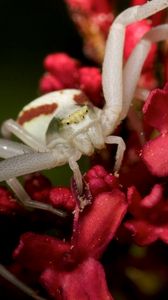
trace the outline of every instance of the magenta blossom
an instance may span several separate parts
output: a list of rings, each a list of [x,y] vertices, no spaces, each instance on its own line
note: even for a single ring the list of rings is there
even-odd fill
[[[17,213],[22,210],[21,209],[21,208],[14,197],[6,188],[2,187],[0,187],[0,214],[8,215]]]
[[[93,104],[98,106],[102,106],[103,102],[101,76],[100,70],[96,67],[81,66],[78,61],[63,53],[54,53],[56,54],[51,54],[46,57],[44,61],[44,66],[47,72],[48,73],[44,74],[40,81],[40,92],[45,93],[57,90],[69,88],[74,88],[81,89],[88,97]]]
[[[117,180],[112,174],[108,174],[102,166],[95,166],[84,177],[91,189],[93,199],[92,203],[80,212],[77,204],[74,213],[74,222],[72,234],[70,240],[64,240],[44,234],[40,234],[29,232],[25,233],[21,236],[19,244],[13,254],[15,260],[15,264],[19,265],[21,269],[27,270],[38,281],[44,286],[53,299],[69,300],[84,299],[88,299],[113,300],[108,290],[102,265],[98,261],[107,247],[109,243],[114,237],[117,230],[122,221],[127,209],[127,203],[124,195],[120,190]],[[67,188],[51,188],[48,195],[49,199],[49,203],[53,203],[55,207],[63,207],[68,211],[66,199],[70,199],[71,203],[74,203],[73,196]],[[63,197],[60,196],[63,192]]]
[[[160,177],[168,175],[168,150],[167,152],[168,146],[168,114],[167,110],[168,98],[168,85],[166,85],[163,90],[159,89],[153,90],[150,94],[145,104],[143,109],[145,122],[155,129],[161,133],[156,135],[157,137],[147,142],[144,146],[141,154],[142,158],[152,174]]]
[[[84,45],[84,52],[86,56],[87,56],[97,63],[101,64],[103,59],[105,46],[105,42],[108,34],[109,28],[114,18],[114,12],[113,14],[114,9],[112,5],[109,0],[104,0],[100,1],[94,0],[65,0],[70,13],[70,15],[81,35],[83,39]]]
[[[149,245],[157,240],[161,240],[168,244],[168,204],[167,199],[164,198],[162,185],[157,184],[153,186],[153,187],[150,193],[146,196],[143,199],[138,192],[133,186],[128,189],[128,201],[129,205],[128,210],[131,215],[131,218],[125,222],[124,226],[131,232],[133,240],[139,245],[143,246],[145,245]]]
[[[92,25],[93,26],[95,26],[95,29],[99,30],[101,34],[107,36],[108,31],[110,26],[113,19],[112,8],[112,6],[109,0],[104,0],[100,1],[94,0],[89,0],[85,1],[81,0],[65,0],[71,12],[75,14],[79,13],[82,18],[82,15],[89,18]]]

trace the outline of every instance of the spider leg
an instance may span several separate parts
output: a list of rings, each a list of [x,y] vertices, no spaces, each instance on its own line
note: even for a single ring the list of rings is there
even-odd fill
[[[168,24],[166,24],[155,27],[146,33],[139,43],[137,44],[129,58],[124,68],[123,78],[124,82],[123,97],[123,110],[121,115],[121,119],[125,118],[128,112],[130,105],[135,93],[136,88],[144,62],[151,48],[152,43],[155,42],[159,42],[167,39],[168,37]]]
[[[46,146],[42,144],[36,139],[20,125],[15,121],[12,119],[8,119],[10,120],[6,120],[2,125],[1,130],[2,135],[6,138],[10,138],[11,134],[11,133],[15,135],[17,137],[23,142],[29,146],[36,151],[43,152],[47,151],[47,150]]]
[[[76,181],[77,188],[79,192],[79,194],[81,194],[83,190],[83,183],[82,176],[79,166],[77,162],[77,160],[79,160],[81,156],[81,153],[78,151],[76,151],[73,156],[72,155],[69,159],[69,165],[71,169],[73,172],[75,183]]]
[[[30,208],[43,210],[51,212],[59,216],[64,217],[66,216],[66,213],[60,210],[58,210],[49,205],[32,200],[24,189],[20,182],[14,177],[16,177],[37,171],[37,167],[42,159],[46,160],[45,168],[52,168],[52,164],[56,161],[55,157],[50,153],[50,161],[47,162],[48,155],[49,153],[40,153],[34,152],[30,149],[31,152],[29,152],[29,147],[22,145],[18,143],[7,140],[0,139],[0,157],[4,158],[8,157],[7,159],[0,162],[0,181],[6,180],[6,182],[16,195],[21,204],[26,208]],[[24,171],[24,167],[25,165],[26,171],[28,164],[30,168],[28,172]],[[42,164],[41,170],[44,169],[44,164]],[[27,153],[24,152],[26,149]],[[37,158],[39,160],[37,163]],[[23,167],[24,160],[25,162]],[[46,158],[45,154],[47,155]]]
[[[27,153],[20,155],[11,157],[7,159],[0,162],[0,182],[12,178],[24,175],[29,174],[47,169],[51,169],[57,166],[60,166],[65,164],[69,161],[67,157],[65,157],[64,153],[59,153],[59,154],[55,151],[53,150],[46,152],[39,152]]]
[[[20,155],[26,153],[32,152],[32,149],[27,146],[26,145],[11,141],[10,140],[0,139],[0,157],[7,158],[11,157],[15,155]],[[11,273],[2,265],[0,263],[0,276],[7,280],[21,290],[26,294],[36,300],[45,300],[45,299],[37,295],[36,292],[23,283],[18,279]],[[10,179],[18,182],[17,179]],[[23,186],[22,189],[24,192]],[[13,187],[12,190],[14,190]]]
[[[41,297],[32,289],[18,279],[2,265],[0,263],[0,276],[2,277],[8,281],[22,291],[28,296],[36,300],[46,300],[46,298]]]
[[[106,45],[105,54],[103,65],[102,81],[103,85],[103,90],[106,103],[103,109],[102,118],[102,124],[105,135],[110,134],[117,126],[121,120],[120,115],[122,111],[123,101],[123,55],[125,36],[125,32],[126,26],[132,23],[146,18],[167,7],[168,7],[168,0],[155,0],[146,2],[144,5],[131,7],[121,13],[114,21],[111,27],[107,41]]]
[[[66,212],[64,212],[61,210],[53,208],[52,206],[44,203],[35,201],[31,199],[19,181],[15,178],[12,178],[6,181],[6,182],[16,195],[19,200],[20,203],[25,207],[29,209],[36,209],[48,211],[61,217],[65,217],[67,216]]]
[[[16,142],[5,139],[1,139],[0,137],[0,157],[4,158],[8,158],[14,156],[20,155],[26,153],[33,152],[33,150],[29,147],[21,143]]]
[[[105,138],[105,143],[110,144],[117,144],[116,160],[115,161],[114,170],[117,174],[119,170],[120,169],[123,157],[126,147],[124,142],[122,138],[118,136],[109,136]]]

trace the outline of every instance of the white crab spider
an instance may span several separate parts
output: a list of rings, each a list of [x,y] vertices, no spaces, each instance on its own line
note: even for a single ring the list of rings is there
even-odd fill
[[[53,92],[45,95],[33,101],[23,108],[18,117],[17,121],[11,120],[6,120],[2,126],[2,133],[5,138],[9,137],[11,133],[17,136],[24,144],[15,143],[11,141],[3,139],[0,140],[0,157],[7,158],[0,162],[0,181],[6,181],[16,194],[20,200],[27,206],[52,210],[52,208],[43,204],[37,203],[31,200],[15,177],[54,167],[68,163],[73,172],[79,191],[82,191],[82,177],[77,162],[82,154],[91,155],[95,149],[100,149],[104,147],[106,143],[117,144],[118,146],[116,157],[115,169],[119,170],[125,148],[122,138],[110,135],[121,121],[127,114],[129,107],[134,95],[141,70],[152,43],[165,39],[168,35],[168,25],[159,26],[149,31],[139,43],[133,51],[124,68],[123,67],[123,52],[126,26],[134,22],[145,18],[167,7],[168,5],[168,0],[153,0],[141,6],[130,7],[119,15],[112,24],[108,38],[105,53],[102,76],[103,82],[103,89],[105,100],[105,105],[102,110],[95,107],[89,103],[88,99],[84,96],[80,90],[65,90]],[[54,210],[52,211],[62,215],[60,211]]]
[[[16,194],[25,206],[48,210],[61,215],[65,214],[42,203],[37,203],[31,200],[15,177],[22,175],[68,163],[73,171],[79,190],[81,187],[81,174],[77,162],[82,154],[90,155],[95,149],[99,149],[104,147],[106,143],[114,143],[118,144],[117,156],[115,168],[119,169],[125,147],[124,143],[120,137],[109,136],[121,121],[126,116],[133,98],[140,73],[144,62],[150,49],[151,43],[166,39],[168,35],[168,25],[162,25],[152,29],[146,34],[133,51],[124,68],[123,67],[123,51],[126,25],[145,18],[167,7],[168,7],[168,0],[153,0],[141,6],[132,7],[126,10],[117,17],[113,23],[108,37],[103,66],[103,90],[106,103],[103,109],[101,110],[92,106],[88,101],[84,101],[81,91],[75,90],[67,90],[51,93],[41,97],[28,104],[21,112],[17,121],[9,120],[4,123],[2,127],[2,135],[7,138],[12,133],[16,135],[23,143],[18,143],[5,139],[0,139],[0,157],[5,158],[0,163],[0,181],[6,181]],[[34,299],[43,299],[38,296],[30,289],[14,277],[0,264],[0,274]],[[145,91],[141,91],[142,99],[144,93]]]

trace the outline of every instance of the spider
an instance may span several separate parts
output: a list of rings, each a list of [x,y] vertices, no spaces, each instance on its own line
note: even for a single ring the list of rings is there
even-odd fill
[[[27,207],[32,207],[51,211],[61,216],[65,216],[64,212],[54,209],[48,205],[41,203],[37,203],[31,200],[17,178],[17,177],[46,169],[50,169],[68,163],[73,172],[74,177],[79,192],[82,193],[82,176],[77,162],[82,154],[91,155],[95,150],[104,148],[106,144],[117,144],[116,160],[114,168],[116,172],[120,168],[125,148],[125,144],[121,137],[110,135],[126,116],[135,93],[138,80],[145,60],[149,52],[152,42],[158,42],[167,38],[168,32],[168,25],[161,25],[154,28],[144,35],[133,51],[123,69],[123,52],[126,26],[136,21],[141,20],[167,7],[168,7],[168,0],[153,0],[141,6],[137,6],[131,7],[124,11],[114,20],[109,33],[106,46],[102,72],[102,81],[105,103],[103,109],[95,108],[80,90],[70,89],[53,92],[42,96],[29,103],[20,112],[16,121],[10,119],[4,122],[1,129],[4,139],[0,139],[0,157],[4,159],[0,164],[0,181],[6,181],[23,205]],[[19,143],[9,140],[11,133],[20,139],[23,143]]]
[[[73,172],[78,189],[82,194],[82,176],[77,162],[82,154],[91,155],[95,149],[99,149],[104,148],[107,143],[118,145],[114,170],[118,171],[121,165],[123,155],[125,148],[125,144],[121,137],[114,136],[110,135],[126,116],[135,93],[138,80],[145,60],[149,52],[152,43],[166,39],[168,35],[168,25],[161,25],[149,30],[137,45],[123,68],[123,52],[126,26],[132,23],[150,16],[159,11],[168,7],[168,0],[153,0],[141,6],[137,6],[131,7],[124,11],[116,18],[111,27],[107,41],[103,65],[102,78],[103,89],[105,101],[105,105],[102,110],[92,105],[84,94],[79,90],[72,89],[53,92],[36,99],[23,108],[16,121],[10,119],[4,122],[2,126],[2,134],[4,138],[0,139],[0,157],[4,159],[0,163],[0,181],[6,181],[10,187],[24,206],[47,210],[63,217],[67,214],[42,203],[37,203],[31,200],[17,178],[22,175],[56,167],[68,163]],[[22,283],[11,274],[0,264],[0,274],[5,278],[34,299],[43,300],[35,292]],[[12,141],[8,138],[13,134],[20,139],[22,143]],[[141,90],[140,95],[143,99],[145,91]]]

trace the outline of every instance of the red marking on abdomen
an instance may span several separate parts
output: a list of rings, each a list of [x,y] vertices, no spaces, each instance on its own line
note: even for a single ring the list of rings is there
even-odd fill
[[[80,105],[81,104],[87,104],[89,101],[88,97],[82,92],[81,93],[74,96],[73,99],[76,103]]]
[[[18,117],[17,122],[21,125],[41,115],[47,115],[53,113],[58,106],[56,103],[52,103],[54,104],[47,104],[43,105],[24,111],[20,117]]]

